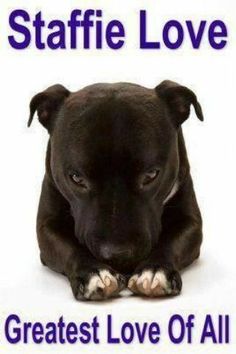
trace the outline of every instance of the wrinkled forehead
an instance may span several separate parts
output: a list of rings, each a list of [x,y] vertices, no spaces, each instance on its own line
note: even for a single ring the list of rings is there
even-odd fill
[[[126,169],[132,166],[132,168],[141,169],[160,163],[165,159],[169,144],[173,133],[169,123],[165,116],[164,108],[155,96],[148,93],[142,94],[139,92],[135,94],[120,92],[117,94],[111,93],[105,95],[101,93],[96,95],[79,95],[74,99],[68,101],[64,108],[61,128],[59,134],[61,140],[60,144],[67,147],[67,158],[73,164],[82,166],[87,170],[92,168],[99,169]]]

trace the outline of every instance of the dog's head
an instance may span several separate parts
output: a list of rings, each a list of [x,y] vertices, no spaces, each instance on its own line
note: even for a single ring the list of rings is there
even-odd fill
[[[29,126],[37,110],[39,120],[47,129],[50,135],[50,172],[57,188],[69,203],[75,226],[75,234],[79,241],[87,247],[95,257],[112,265],[117,269],[128,270],[150,253],[160,234],[163,206],[176,181],[179,171],[178,129],[190,114],[190,106],[193,105],[199,119],[203,120],[201,108],[194,93],[187,88],[169,81],[165,81],[153,90],[136,85],[124,83],[114,84],[98,84],[87,87],[75,93],[71,93],[62,86],[56,85],[37,95],[31,100]]]

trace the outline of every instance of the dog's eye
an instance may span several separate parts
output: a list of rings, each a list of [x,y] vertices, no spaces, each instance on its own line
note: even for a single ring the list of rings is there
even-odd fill
[[[71,179],[75,184],[84,189],[88,189],[88,184],[85,178],[79,174],[75,173],[71,173],[70,176]]]
[[[140,187],[143,188],[148,185],[152,183],[154,181],[155,181],[159,174],[159,170],[157,169],[153,169],[151,170],[146,172],[142,177]]]

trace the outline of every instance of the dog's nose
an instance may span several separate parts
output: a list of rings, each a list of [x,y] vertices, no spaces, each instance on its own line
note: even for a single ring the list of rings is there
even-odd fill
[[[118,246],[112,245],[106,245],[108,244],[101,246],[100,250],[100,254],[103,259],[107,261],[118,260],[118,259],[123,260],[129,260],[131,257],[132,259],[133,251],[131,247]]]

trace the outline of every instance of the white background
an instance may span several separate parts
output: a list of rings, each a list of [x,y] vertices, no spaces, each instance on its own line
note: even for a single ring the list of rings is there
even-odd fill
[[[0,187],[1,204],[0,287],[0,349],[2,353],[52,353],[148,353],[236,353],[236,331],[235,300],[236,294],[235,239],[235,207],[236,187],[235,139],[236,119],[235,114],[236,50],[235,1],[203,0],[158,0],[63,1],[49,0],[33,1],[2,1],[0,7],[0,90],[1,110],[0,149],[1,158]],[[200,260],[183,273],[183,292],[179,297],[165,300],[146,300],[139,298],[127,297],[104,303],[81,303],[74,300],[67,280],[41,266],[36,239],[35,224],[37,206],[44,169],[44,160],[47,138],[47,133],[35,119],[30,130],[26,128],[29,101],[34,94],[55,83],[62,83],[72,91],[94,82],[128,81],[154,88],[162,79],[172,79],[192,88],[197,94],[206,118],[203,124],[197,120],[193,112],[184,126],[184,130],[195,187],[204,222],[204,241]],[[10,48],[6,37],[10,34],[8,18],[11,11],[17,7],[25,8],[32,16],[41,9],[46,20],[57,18],[68,19],[72,8],[103,8],[105,22],[114,18],[120,19],[125,25],[127,35],[126,46],[117,52],[107,49],[100,51],[67,50],[54,52],[49,50],[38,51],[33,48],[19,52]],[[82,346],[78,344],[65,346],[8,345],[3,335],[4,320],[11,313],[16,313],[24,320],[56,321],[62,313],[67,321],[90,321],[95,316],[100,317],[102,344]],[[222,52],[211,49],[207,43],[207,32],[200,50],[192,50],[187,35],[183,47],[176,51],[164,50],[144,51],[138,49],[139,31],[139,9],[147,9],[149,18],[149,34],[152,39],[160,39],[162,26],[167,20],[176,19],[183,22],[187,19],[192,19],[196,27],[203,18],[209,21],[220,19],[224,20],[229,30],[229,44]],[[117,334],[122,323],[126,321],[159,321],[162,331],[161,341],[157,346],[147,342],[141,346],[136,340],[132,345],[110,346],[106,344],[105,320],[108,313],[113,314]],[[213,317],[217,326],[217,314],[229,314],[231,318],[231,344],[227,346],[209,344],[199,345],[199,339],[204,319],[209,312]],[[193,339],[194,344],[172,345],[168,339],[167,330],[168,319],[177,312],[185,317],[192,312],[196,317]]]

